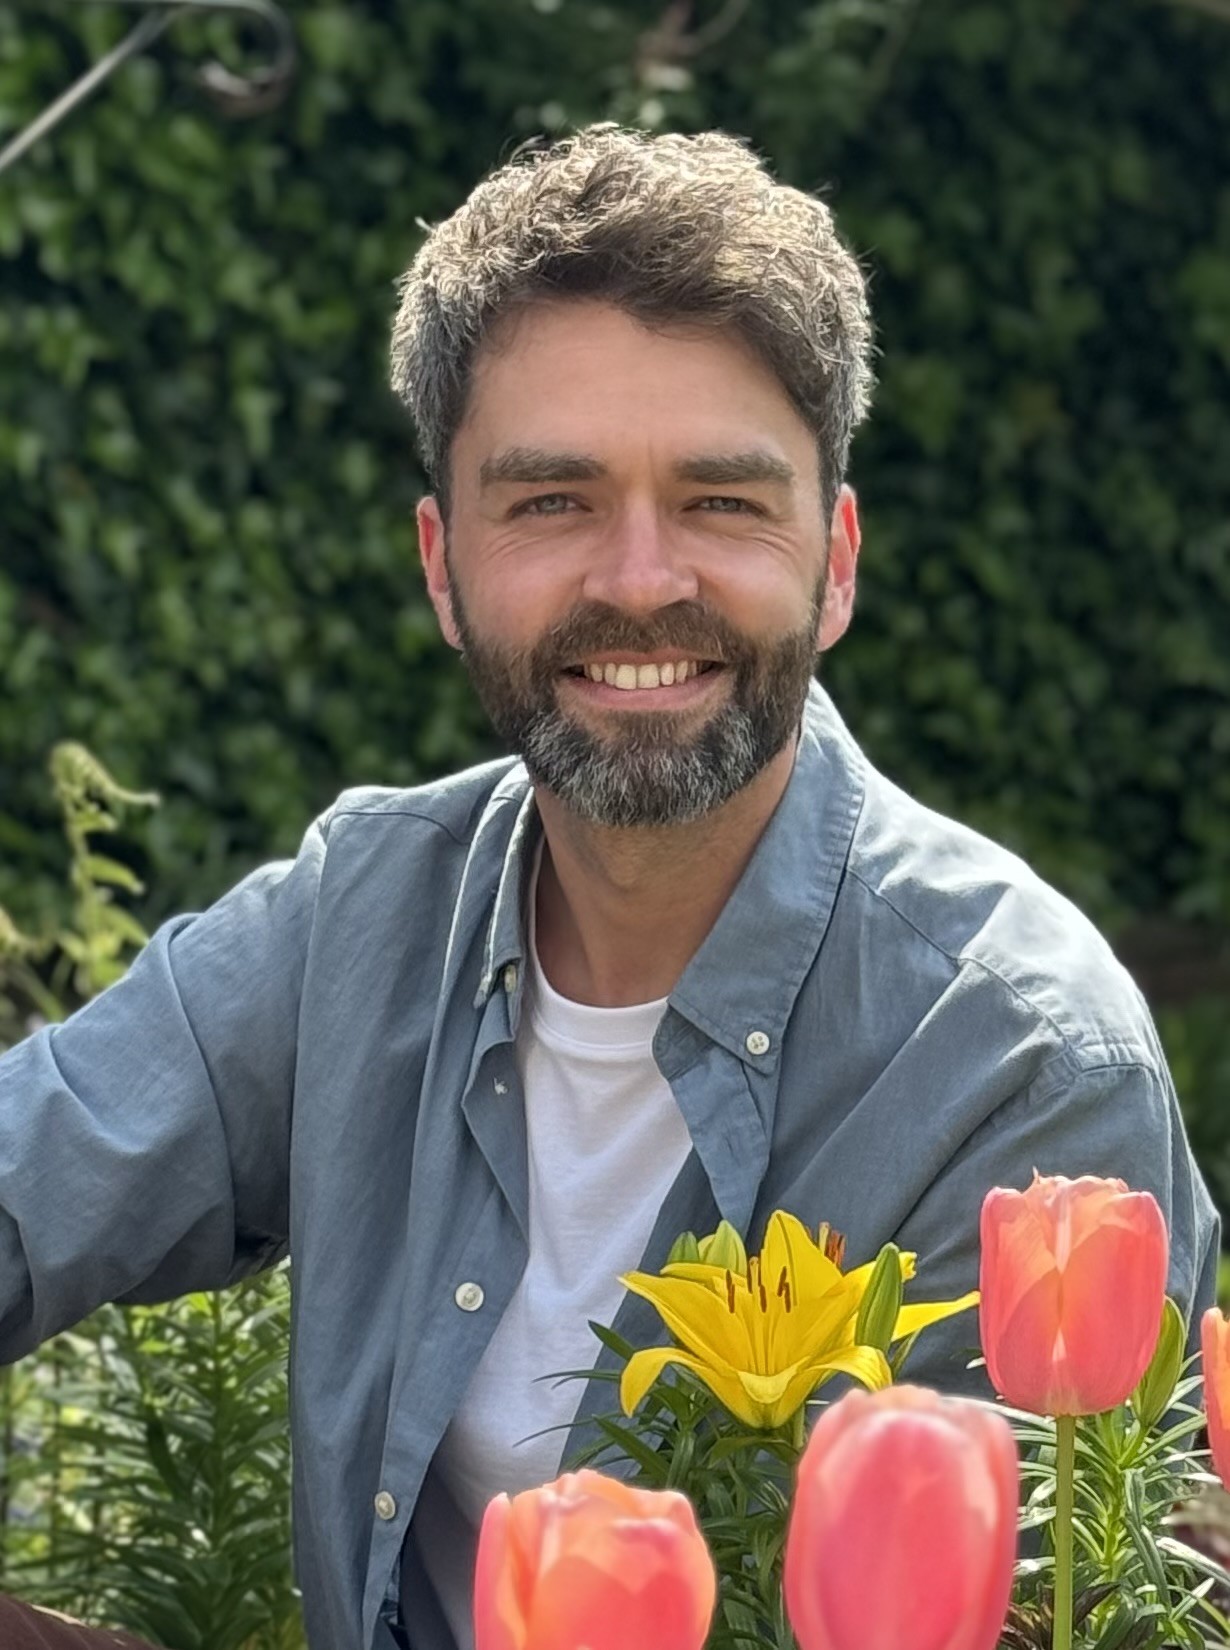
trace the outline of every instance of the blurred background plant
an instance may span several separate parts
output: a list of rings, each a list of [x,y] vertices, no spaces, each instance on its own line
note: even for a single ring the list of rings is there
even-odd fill
[[[288,1396],[289,1274],[283,1267],[222,1293],[192,1295],[160,1308],[107,1306],[18,1365],[0,1368],[0,1587],[98,1623],[126,1628],[172,1650],[302,1650],[304,1638],[291,1570]],[[115,892],[138,897],[144,890],[128,868],[96,848],[95,836],[118,830],[122,811],[155,805],[157,796],[125,790],[81,745],[61,744],[51,753],[50,770],[69,847],[70,921],[45,938],[22,936],[0,906],[0,1046],[41,1022],[59,1020],[119,976],[146,938]]]
[[[249,65],[255,38],[238,21],[188,21],[125,70],[0,186],[0,908],[0,1042],[78,1002],[125,964],[144,926],[211,901],[257,862],[294,852],[304,827],[346,784],[411,784],[495,753],[463,672],[441,643],[414,564],[413,506],[422,488],[404,419],[383,386],[395,282],[423,234],[522,140],[600,118],[686,131],[716,125],[745,135],[784,181],[825,194],[870,274],[881,350],[878,405],[854,452],[867,543],[857,621],[823,673],[870,758],[913,793],[1017,850],[1107,930],[1156,1009],[1196,1151],[1224,1216],[1230,1208],[1230,204],[1230,5],[1207,0],[386,0],[289,0],[302,65],[290,97],[242,121],[225,118],[185,64]],[[0,141],[131,26],[127,7],[0,1]],[[46,752],[67,740],[159,785],[163,806],[130,814],[106,872],[63,874],[56,792],[42,778]]]

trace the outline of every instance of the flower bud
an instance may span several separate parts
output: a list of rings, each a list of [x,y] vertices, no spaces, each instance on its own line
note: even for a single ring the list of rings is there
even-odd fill
[[[510,1497],[500,1493],[489,1504],[480,1529],[474,1586],[474,1642],[478,1650],[627,1650],[628,1646],[653,1646],[655,1650],[703,1650],[717,1599],[715,1569],[691,1503],[678,1491],[641,1489],[585,1469]]]
[[[676,1238],[670,1249],[665,1265],[699,1262],[701,1258],[699,1244],[695,1234],[690,1231],[685,1231]]]
[[[1167,1296],[1164,1304],[1161,1328],[1151,1362],[1131,1398],[1132,1408],[1142,1427],[1147,1430],[1153,1428],[1165,1413],[1170,1403],[1183,1366],[1186,1337],[1186,1328],[1181,1311],[1173,1300]]]
[[[1209,1445],[1213,1467],[1225,1486],[1230,1487],[1230,1322],[1216,1306],[1207,1309],[1201,1320],[1201,1341],[1203,1360],[1204,1393]]]
[[[870,1394],[854,1390],[823,1410],[800,1461],[784,1554],[783,1600],[801,1650],[996,1650],[1013,1588],[1020,1480],[1015,1441],[1007,1420],[989,1406],[902,1385]]]
[[[704,1264],[728,1270],[738,1276],[747,1276],[748,1260],[744,1244],[737,1230],[724,1218],[714,1233],[699,1241],[699,1257]]]
[[[980,1332],[989,1377],[997,1392],[1011,1405],[1049,1416],[1095,1414],[1119,1407],[1140,1383],[1156,1346],[1163,1313],[1168,1261],[1168,1234],[1160,1207],[1151,1193],[1131,1191],[1121,1179],[1046,1177],[1036,1173],[1026,1191],[993,1187],[984,1200],[981,1213]]]
[[[879,1252],[859,1308],[854,1335],[854,1343],[887,1351],[892,1340],[901,1308],[903,1291],[901,1252],[892,1242],[885,1244]]]

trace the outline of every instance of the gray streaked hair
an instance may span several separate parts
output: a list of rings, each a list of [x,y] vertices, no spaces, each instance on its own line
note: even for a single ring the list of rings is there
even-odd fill
[[[391,349],[391,387],[413,417],[423,464],[446,520],[449,512],[451,448],[466,414],[475,358],[505,318],[536,303],[590,298],[610,302],[648,326],[701,325],[736,331],[774,373],[816,439],[826,523],[845,475],[853,432],[868,411],[873,383],[871,323],[863,272],[836,232],[828,206],[806,193],[775,182],[744,140],[719,132],[649,135],[608,122],[591,125],[546,147],[524,148],[477,186],[456,213],[433,228],[401,281]]]

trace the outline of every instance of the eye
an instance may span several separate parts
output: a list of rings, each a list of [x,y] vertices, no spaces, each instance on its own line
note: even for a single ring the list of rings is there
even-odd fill
[[[724,506],[736,506],[733,510],[722,509],[717,512],[722,514],[745,513],[760,515],[764,513],[762,507],[750,500],[735,496],[714,495],[698,502],[709,504],[716,504]]]
[[[513,516],[526,514],[541,515],[555,515],[563,513],[562,510],[541,508],[543,506],[557,504],[566,504],[574,502],[569,495],[558,493],[539,495],[515,505],[509,513]]]

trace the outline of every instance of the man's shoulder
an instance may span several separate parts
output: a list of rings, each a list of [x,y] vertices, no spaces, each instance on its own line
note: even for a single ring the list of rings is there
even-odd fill
[[[922,804],[873,770],[847,868],[854,884],[883,918],[914,944],[942,954],[968,986],[981,983],[992,993],[1006,995],[1047,1023],[1077,1064],[1156,1062],[1158,1050],[1150,1016],[1135,983],[1098,929],[1073,901],[1051,886],[1019,855],[977,831]]]
[[[374,830],[379,835],[386,825],[413,820],[440,829],[460,844],[469,844],[489,807],[503,799],[518,805],[528,785],[522,766],[515,758],[503,757],[413,787],[399,788],[373,785],[353,787],[342,792],[323,818],[323,829],[331,843],[343,835]]]

